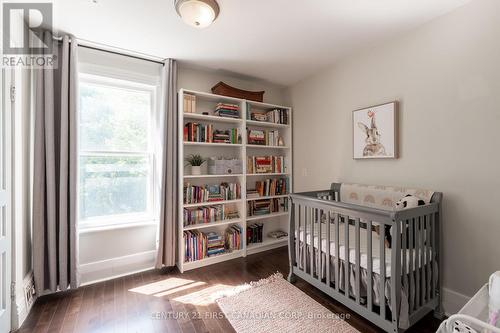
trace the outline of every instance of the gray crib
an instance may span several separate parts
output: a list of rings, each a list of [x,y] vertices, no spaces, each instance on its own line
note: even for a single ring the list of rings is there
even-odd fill
[[[298,276],[367,319],[387,332],[399,332],[404,331],[430,312],[440,315],[440,284],[438,272],[440,267],[440,210],[442,193],[434,192],[430,202],[423,206],[398,211],[379,209],[339,201],[341,183],[333,183],[330,190],[290,194],[289,246],[290,268],[289,282],[294,282],[296,276]],[[384,234],[386,226],[390,226],[392,236],[389,244]]]

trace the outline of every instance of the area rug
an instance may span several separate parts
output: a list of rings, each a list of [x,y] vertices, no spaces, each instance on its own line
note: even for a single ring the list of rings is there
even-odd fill
[[[303,292],[285,280],[279,272],[265,279],[240,286],[216,296],[216,302],[237,333],[247,333],[264,332],[268,333],[303,332],[312,332],[316,333],[323,332],[350,333],[359,332],[346,322],[346,314],[334,314]]]

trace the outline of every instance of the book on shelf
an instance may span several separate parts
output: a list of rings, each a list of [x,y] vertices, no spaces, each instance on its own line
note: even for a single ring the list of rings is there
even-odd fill
[[[238,210],[233,210],[223,205],[215,205],[213,206],[194,207],[188,208],[184,208],[183,212],[183,216],[184,226],[188,226],[200,224],[216,223],[217,222],[232,219],[236,219],[240,217]]]
[[[288,210],[288,198],[275,198],[271,199],[253,200],[247,202],[247,217],[267,215],[274,213],[285,212],[289,211]]]
[[[247,226],[247,246],[248,244],[257,243],[261,243],[263,240],[263,224],[261,223],[256,223],[251,225]]]
[[[275,146],[284,145],[282,137],[281,138],[278,130],[258,130],[252,129],[247,131],[247,138],[248,144],[257,145],[271,146]]]
[[[285,156],[247,156],[247,173],[254,174],[279,173],[286,173],[287,169],[285,165]]]
[[[241,143],[241,134],[239,128],[234,128],[226,130],[222,130],[214,129],[214,126],[211,124],[202,124],[189,122],[185,124],[183,130],[183,134],[184,142],[194,142],[215,143],[219,143],[236,144]]]
[[[268,237],[279,240],[279,239],[283,239],[287,237],[288,235],[288,233],[284,231],[280,230],[275,230],[277,231],[272,231],[268,233]]]
[[[196,96],[191,94],[184,93],[183,102],[183,108],[184,112],[189,113],[195,113],[196,111]]]
[[[234,119],[240,118],[239,110],[239,106],[235,104],[219,103],[218,103],[214,112],[216,116],[224,117],[229,118],[236,118]]]
[[[205,142],[209,143],[213,142],[213,137],[214,129],[212,124],[208,124],[208,125],[196,123],[189,122],[184,125],[184,142]]]
[[[289,125],[289,110],[287,109],[276,108],[271,110],[265,110],[257,109],[253,108],[251,104],[247,102],[247,120],[251,120],[255,121],[271,123]]]
[[[204,233],[198,230],[183,231],[184,249],[184,262],[190,262],[195,261],[233,251],[234,250],[241,250],[241,243],[242,227],[238,225],[232,225],[225,230],[224,235],[213,232]]]
[[[186,262],[190,262],[202,259],[207,257],[208,244],[208,240],[206,235],[198,230],[194,230],[190,231],[183,231],[184,245],[184,255],[185,253],[184,260]]]
[[[233,250],[238,250],[242,248],[241,239],[242,234],[243,230],[241,226],[235,224],[226,229],[225,234],[225,246],[226,250],[232,251]]]
[[[226,130],[215,130],[213,134],[213,142],[216,143],[220,143],[237,144],[241,143],[241,136],[240,131],[237,127],[232,129]]]
[[[193,185],[189,183],[185,183],[184,188],[184,204],[207,203],[213,203],[219,201],[235,200],[241,198],[241,185],[238,183],[225,183],[225,182],[218,185],[200,185],[202,186]]]
[[[255,189],[247,189],[247,198],[249,193],[253,195],[258,192],[258,197],[262,197],[280,195],[289,194],[289,182],[288,178],[279,178],[275,179],[267,179],[260,181],[255,181]]]

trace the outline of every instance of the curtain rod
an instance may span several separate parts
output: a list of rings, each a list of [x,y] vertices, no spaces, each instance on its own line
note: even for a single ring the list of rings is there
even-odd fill
[[[127,50],[115,47],[105,45],[81,39],[78,39],[79,43],[78,44],[79,47],[83,47],[89,49],[105,52],[137,59],[151,62],[159,64],[164,65],[164,61],[158,57],[147,55],[142,56],[137,52]],[[52,37],[59,42],[62,42],[62,37],[56,37]],[[157,60],[151,58],[153,58],[159,59]],[[72,42],[72,39],[69,40]]]

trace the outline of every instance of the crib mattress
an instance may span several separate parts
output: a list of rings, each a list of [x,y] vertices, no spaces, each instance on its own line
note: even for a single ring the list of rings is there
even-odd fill
[[[406,272],[421,267],[423,260],[424,266],[428,260],[432,260],[432,251],[430,251],[430,259],[424,254],[421,259],[417,250],[406,249]],[[372,269],[373,273],[380,274],[380,236],[374,231],[372,231]],[[362,268],[367,269],[368,263],[367,230],[360,227],[360,259]],[[355,226],[349,224],[349,262],[356,265],[355,232]],[[341,223],[339,227],[339,258],[345,261],[345,224]],[[300,242],[304,243],[304,235],[306,240],[307,245],[311,246],[311,228],[309,224],[306,228],[301,226],[300,231]],[[386,268],[385,277],[391,277],[391,255],[392,249],[385,247],[385,256]],[[335,228],[331,224],[330,233],[330,253],[331,257],[336,257]],[[321,250],[325,254],[327,247],[326,232],[326,225],[322,223]],[[314,235],[313,240],[314,248],[318,251],[319,241],[319,223],[314,223]],[[403,250],[401,250],[401,261],[403,265]],[[413,258],[413,263],[410,262],[410,258]],[[295,237],[297,237],[297,233],[295,230]]]

